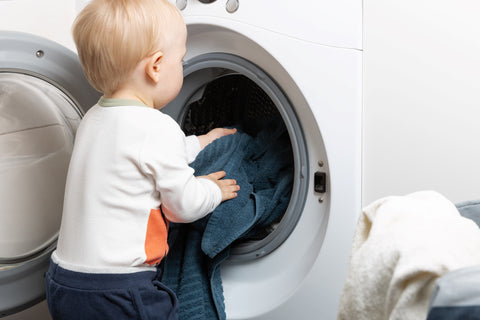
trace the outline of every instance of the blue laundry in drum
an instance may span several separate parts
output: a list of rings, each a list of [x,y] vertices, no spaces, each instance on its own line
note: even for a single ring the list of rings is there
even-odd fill
[[[190,224],[171,224],[169,239],[170,251],[165,262],[162,282],[176,293],[180,303],[179,316],[181,320],[199,320],[226,319],[222,282],[220,274],[220,263],[229,257],[231,245],[238,240],[255,237],[281,218],[289,203],[293,182],[293,162],[292,149],[287,130],[281,121],[273,121],[253,137],[239,130],[236,134],[224,137],[215,141],[204,149],[192,164],[197,176],[204,175],[221,170],[227,171],[227,178],[234,178],[241,187],[236,198],[222,203],[210,214],[202,219]]]

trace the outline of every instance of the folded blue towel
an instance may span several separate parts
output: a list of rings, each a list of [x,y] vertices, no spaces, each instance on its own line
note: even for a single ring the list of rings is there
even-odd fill
[[[282,122],[273,122],[254,137],[240,131],[235,134],[218,139],[206,147],[197,157],[192,165],[197,176],[204,175],[223,169],[227,174],[226,178],[234,178],[241,187],[236,198],[222,203],[209,216],[190,224],[171,224],[169,239],[170,251],[165,262],[162,281],[176,293],[180,303],[179,316],[180,320],[201,320],[226,319],[223,291],[220,272],[220,264],[229,257],[229,249],[234,241],[253,237],[280,219],[287,207],[290,199],[293,182],[293,161],[291,145],[287,131]]]

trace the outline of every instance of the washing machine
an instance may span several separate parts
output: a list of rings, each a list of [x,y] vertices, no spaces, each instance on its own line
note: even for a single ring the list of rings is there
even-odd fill
[[[0,1],[0,219],[0,317],[7,319],[50,319],[45,300],[44,275],[48,268],[50,255],[55,248],[61,217],[65,179],[77,126],[84,112],[98,100],[99,94],[91,88],[84,76],[76,54],[72,51],[73,43],[70,34],[70,27],[76,13],[76,1],[55,0],[45,1],[27,1]]]
[[[191,119],[199,116],[198,106],[204,101],[212,100],[208,95],[228,97],[238,91],[238,97],[248,97],[234,110],[265,110],[270,103],[274,105],[288,130],[294,157],[294,182],[290,203],[280,223],[264,238],[234,245],[230,258],[221,269],[227,319],[335,319],[340,295],[347,269],[356,219],[361,207],[361,186],[362,50],[362,2],[354,0],[329,1],[317,0],[291,1],[179,0],[174,2],[181,10],[187,25],[188,35],[184,71],[184,85],[179,95],[164,111],[171,114],[184,128],[190,127]],[[207,107],[200,122],[216,124]],[[213,113],[217,114],[231,106],[219,104]]]
[[[178,97],[164,109],[187,131],[196,120],[195,127],[223,125],[213,117],[218,112],[234,113],[244,120],[245,113],[276,114],[287,130],[292,148],[294,181],[288,206],[282,218],[262,237],[236,243],[221,270],[227,319],[335,319],[344,279],[347,272],[353,234],[361,203],[362,65],[362,2],[358,0],[255,1],[251,0],[171,0],[181,11],[187,25],[188,35],[184,69],[184,85]],[[2,225],[2,231],[10,231],[7,236],[0,235],[0,279],[0,311],[10,319],[21,318],[13,314],[42,300],[43,274],[58,231],[65,175],[76,127],[84,112],[99,97],[84,80],[75,57],[69,33],[74,16],[87,1],[0,1],[0,92],[4,91],[0,97],[0,158],[2,221],[12,220],[8,226]],[[201,102],[213,97],[225,101],[238,101],[204,113]],[[48,319],[43,302],[34,306],[35,312],[22,313],[22,319]],[[27,277],[34,277],[38,287],[35,293],[27,286],[34,282]],[[12,292],[8,305],[2,298]]]

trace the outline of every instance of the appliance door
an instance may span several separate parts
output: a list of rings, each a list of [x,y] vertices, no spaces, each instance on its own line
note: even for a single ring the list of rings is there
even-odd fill
[[[77,57],[73,52],[51,41],[35,36],[23,33],[1,31],[0,37],[0,254],[0,317],[16,313],[35,304],[45,298],[44,275],[48,268],[51,253],[55,248],[60,225],[66,176],[76,130],[82,116],[87,109],[97,101],[99,95],[86,81]]]

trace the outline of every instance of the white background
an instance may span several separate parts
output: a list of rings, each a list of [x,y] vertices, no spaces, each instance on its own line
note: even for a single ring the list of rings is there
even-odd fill
[[[480,199],[480,18],[480,2],[476,0],[364,0],[364,101],[363,192],[363,205],[386,195],[401,195],[424,189],[432,189],[438,191],[454,202],[476,199]]]

